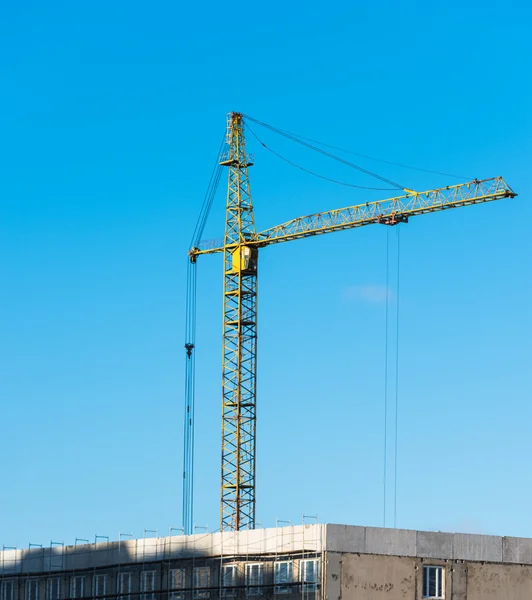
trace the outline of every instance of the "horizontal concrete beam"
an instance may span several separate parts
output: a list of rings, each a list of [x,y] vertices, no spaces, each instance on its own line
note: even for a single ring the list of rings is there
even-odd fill
[[[456,533],[432,532],[327,524],[326,529],[326,537],[325,550],[335,552],[404,556],[431,559],[507,563],[532,564],[532,539]]]

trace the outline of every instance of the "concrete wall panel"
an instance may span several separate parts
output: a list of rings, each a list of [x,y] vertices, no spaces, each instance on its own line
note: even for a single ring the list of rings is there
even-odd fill
[[[341,578],[342,558],[342,554],[338,553],[329,552],[326,554],[324,579],[326,594],[326,600],[340,600],[342,596],[341,591]]]
[[[13,574],[21,572],[21,562],[22,551],[14,549],[9,549],[1,552],[0,553],[1,560],[0,563],[1,572],[7,574]]]
[[[417,556],[425,558],[446,559],[453,559],[453,535],[449,533],[429,532],[421,532],[417,532]]]
[[[364,555],[350,555],[344,554],[342,558],[341,571],[341,599],[346,600],[416,600],[416,581],[415,560],[410,558]]]
[[[532,564],[532,539],[509,537],[503,537],[503,558],[504,562],[513,563]]]
[[[365,552],[365,542],[366,528],[362,527],[341,525],[326,525],[326,544],[327,550],[334,552],[342,552],[361,553]]]
[[[450,598],[452,600],[467,600],[467,563],[456,562],[447,564],[446,575],[446,598]]]
[[[366,529],[366,537],[365,552],[369,554],[378,554],[404,556],[416,556],[416,531],[395,529],[373,528],[366,528]]]
[[[481,561],[502,562],[502,537],[492,536],[468,534],[453,534],[453,558],[462,560]]]
[[[510,565],[478,564],[470,564],[466,567],[468,571],[467,584],[467,600],[526,600],[532,597],[532,566]]]

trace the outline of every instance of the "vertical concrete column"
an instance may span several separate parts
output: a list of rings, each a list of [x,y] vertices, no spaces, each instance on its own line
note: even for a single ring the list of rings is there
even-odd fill
[[[467,565],[462,561],[449,561],[448,568],[446,590],[447,597],[451,598],[453,600],[467,600]]]
[[[342,557],[341,553],[327,552],[324,555],[324,575],[323,579],[324,585],[324,589],[322,593],[323,600],[339,600],[341,597],[341,575]]]

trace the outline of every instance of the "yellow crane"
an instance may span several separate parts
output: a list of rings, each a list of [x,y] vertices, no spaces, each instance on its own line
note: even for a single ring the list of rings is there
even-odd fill
[[[396,225],[414,216],[517,196],[501,177],[479,180],[421,192],[405,189],[403,195],[383,200],[374,201],[297,218],[271,228],[257,232],[255,224],[248,170],[252,163],[246,151],[243,113],[229,113],[227,127],[227,152],[220,164],[228,169],[228,189],[226,207],[225,233],[223,243],[210,247],[199,244],[189,251],[190,262],[194,264],[200,255],[218,253],[224,254],[222,402],[222,459],[220,527],[222,531],[255,528],[255,486],[257,325],[258,269],[259,250],[269,245],[373,224]],[[192,507],[184,507],[185,533],[192,533]],[[188,481],[188,489],[184,496],[184,504],[192,502],[191,485]],[[187,357],[190,362],[194,345],[186,343]]]

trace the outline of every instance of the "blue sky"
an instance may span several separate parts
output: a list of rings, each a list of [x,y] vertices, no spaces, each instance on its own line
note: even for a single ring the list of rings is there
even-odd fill
[[[240,110],[275,126],[372,156],[470,177],[504,176],[520,195],[511,200],[413,219],[400,233],[400,291],[391,271],[390,396],[394,400],[395,304],[399,296],[399,429],[397,525],[405,527],[532,536],[529,514],[532,395],[530,375],[532,325],[530,167],[532,145],[529,6],[526,2],[411,2],[269,4],[238,7],[219,3],[115,2],[3,2],[0,11],[1,88],[0,103],[0,343],[3,468],[0,501],[0,544],[19,545],[109,535],[180,526],[186,253],[229,111]],[[368,228],[270,247],[261,253],[258,442],[258,521],[266,527],[278,518],[300,523],[303,512],[323,521],[381,526],[383,519],[383,432],[386,235],[394,265],[398,246],[396,229]],[[221,261],[207,256],[199,265],[195,523],[218,527],[220,432]],[[308,213],[380,198],[389,194],[335,186],[294,169],[249,140],[255,159],[251,182],[259,229]],[[271,147],[291,159],[328,176],[371,187],[373,181],[253,127]],[[361,165],[418,190],[460,181],[358,158]],[[223,233],[224,181],[204,236],[217,237]]]

